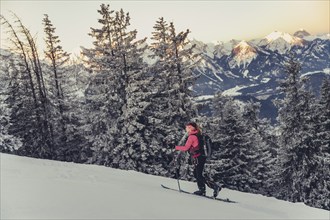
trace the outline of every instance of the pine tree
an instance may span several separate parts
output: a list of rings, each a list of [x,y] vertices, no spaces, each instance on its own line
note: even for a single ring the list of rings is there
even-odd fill
[[[256,192],[265,194],[271,194],[273,189],[272,188],[274,182],[273,178],[275,166],[276,158],[276,149],[278,149],[278,146],[273,135],[272,136],[273,130],[270,126],[270,122],[265,119],[260,119],[260,103],[255,103],[250,101],[245,104],[243,114],[243,118],[249,131],[251,132],[252,136],[251,135],[253,146],[252,150],[256,154],[256,158],[250,162],[249,168],[252,168],[252,173],[251,179],[254,179],[255,184],[249,186]]]
[[[320,124],[319,128],[320,131],[319,136],[321,139],[321,146],[322,154],[323,152],[325,158],[329,159],[330,157],[329,153],[330,151],[330,79],[326,78],[323,82],[321,89],[321,96],[319,102],[319,116]]]
[[[315,127],[316,139],[316,144],[320,145],[320,150],[321,152],[318,158],[319,161],[317,169],[318,172],[313,175],[315,175],[312,188],[306,202],[314,207],[324,208],[325,209],[330,210],[330,203],[328,198],[330,197],[330,80],[327,78],[325,78],[322,84],[321,91],[321,96],[314,111],[316,115],[317,126]]]
[[[182,128],[186,123],[196,117],[196,109],[192,100],[192,94],[191,87],[195,81],[195,77],[192,71],[196,56],[193,51],[194,45],[189,45],[188,34],[191,32],[188,30],[176,33],[174,23],[168,24],[163,18],[159,18],[154,26],[152,42],[149,48],[152,52],[149,57],[155,61],[151,67],[151,71],[154,76],[152,84],[154,89],[153,94],[153,104],[150,109],[150,116],[154,128],[154,132],[158,135],[157,140],[168,149],[164,153],[164,158],[171,160],[172,152],[174,147],[182,137]]]
[[[175,114],[179,113],[179,115],[172,115],[172,124],[178,127],[183,124],[180,122],[185,122],[196,116],[196,110],[193,102],[192,101],[192,93],[191,89],[197,77],[193,73],[193,69],[195,66],[195,60],[197,56],[193,51],[195,45],[189,46],[189,41],[187,37],[190,32],[190,30],[182,31],[177,34],[173,22],[171,22],[169,28],[169,34],[170,38],[169,45],[169,52],[170,56],[168,60],[169,64],[169,82],[168,82],[171,86],[168,91],[172,101],[174,102],[170,104],[172,110]]]
[[[221,93],[216,93],[212,101],[211,110],[212,116],[208,117],[199,117],[198,120],[202,128],[203,133],[206,131],[208,135],[212,138],[212,153],[211,157],[208,161],[205,166],[205,171],[208,175],[207,177],[211,179],[216,182],[224,183],[223,178],[222,180],[223,170],[221,169],[223,162],[221,159],[223,155],[223,150],[224,144],[223,146],[224,137],[221,125],[223,124],[223,119],[224,119],[223,115],[224,111],[223,112],[224,107],[227,102],[231,101],[230,97],[222,95]],[[222,174],[219,173],[222,172]]]
[[[279,172],[279,184],[281,197],[296,202],[302,202],[308,197],[315,183],[318,164],[318,157],[320,153],[320,147],[315,140],[316,136],[316,124],[313,116],[314,106],[314,97],[304,88],[305,82],[299,77],[300,65],[292,56],[286,65],[287,78],[281,85],[284,95],[284,99],[277,102],[279,109],[279,118],[278,116],[280,137],[279,139],[280,147],[278,154]]]
[[[90,76],[88,72],[82,64],[72,63],[71,65],[65,68],[66,75],[65,80],[63,86],[63,92],[65,100],[64,105],[65,106],[64,111],[65,131],[66,137],[65,136],[66,147],[62,155],[62,159],[68,161],[72,161],[82,163],[88,162],[88,160],[92,155],[89,143],[86,138],[85,121],[90,112],[86,112],[84,107],[86,104],[86,100],[84,92],[88,84]]]
[[[214,140],[220,146],[214,154],[214,159],[212,162],[212,168],[213,179],[216,181],[222,182],[226,187],[236,189],[243,191],[256,191],[256,188],[261,185],[261,177],[256,174],[261,171],[262,167],[258,163],[261,159],[258,151],[255,145],[255,132],[248,126],[247,121],[243,117],[243,113],[239,104],[230,97],[221,98],[221,95],[217,95],[214,101],[214,117],[218,124],[213,124]]]
[[[15,75],[17,80],[17,88],[11,87],[10,95],[8,104],[12,110],[11,120],[10,133],[18,137],[22,138],[23,144],[19,152],[22,154],[37,157],[50,158],[53,145],[53,136],[52,136],[49,111],[49,104],[47,96],[47,92],[45,87],[44,76],[35,41],[30,32],[24,25],[20,19],[13,13],[17,27],[12,25],[5,17],[1,16],[2,24],[8,28],[8,31],[11,36],[11,41],[13,46],[13,51],[15,51],[19,54],[19,58],[17,62],[14,62],[12,68],[16,69],[20,72]]]
[[[10,153],[14,153],[23,145],[20,139],[11,134],[9,129],[11,125],[12,109],[8,103],[10,96],[10,89],[11,83],[14,83],[16,87],[17,85],[13,79],[14,77],[9,75],[13,74],[11,71],[11,62],[7,62],[10,64],[5,65],[4,69],[0,69],[0,152]],[[13,60],[8,57],[2,57],[1,55],[1,60],[5,59],[9,61],[9,60]]]
[[[146,113],[146,111],[152,102],[151,98],[150,85],[151,76],[147,71],[146,64],[143,60],[143,55],[146,48],[145,42],[147,38],[140,40],[136,40],[137,30],[129,31],[130,19],[129,13],[125,13],[122,9],[115,13],[114,24],[114,42],[116,42],[116,52],[118,55],[118,64],[123,77],[122,87],[120,95],[123,102],[123,106],[119,123],[120,135],[122,138],[119,145],[115,147],[113,156],[114,160],[113,165],[126,169],[132,169],[150,173],[150,164],[154,159],[153,155],[156,155],[158,146],[153,145],[150,138],[152,133]]]
[[[117,63],[119,56],[115,50],[116,42],[113,42],[114,36],[114,11],[110,10],[110,6],[102,4],[98,12],[102,17],[97,21],[101,24],[101,28],[91,28],[91,32],[89,35],[96,40],[93,42],[94,48],[89,49],[83,48],[82,54],[85,56],[85,63],[92,73],[92,78],[86,91],[86,99],[85,112],[89,113],[86,119],[84,129],[87,137],[94,153],[90,162],[109,166],[112,162],[111,153],[112,149],[119,145],[120,141],[119,139],[120,135],[119,124],[118,120],[122,114],[123,102],[121,91],[123,87],[123,83],[121,77],[121,72],[117,67]]]
[[[153,150],[149,149],[151,132],[145,112],[152,101],[150,98],[150,79],[151,75],[146,70],[146,65],[143,60],[142,56],[145,50],[145,39],[140,40],[136,40],[137,30],[129,31],[130,21],[130,16],[122,10],[116,12],[111,10],[109,5],[102,4],[99,12],[103,18],[98,20],[102,25],[102,29],[92,29],[91,36],[95,37],[96,41],[94,42],[95,48],[90,50],[84,49],[83,53],[88,58],[87,63],[95,73],[95,80],[91,84],[88,90],[88,99],[89,105],[93,110],[91,117],[92,126],[91,135],[94,139],[93,143],[94,147],[94,161],[100,164],[103,164],[124,169],[132,169],[146,171],[151,169],[146,165],[147,157],[149,160]]]
[[[46,36],[45,41],[47,50],[44,52],[46,56],[46,60],[50,62],[50,64],[45,72],[49,74],[46,75],[48,81],[49,87],[49,99],[52,104],[50,109],[51,113],[51,117],[52,131],[54,134],[54,146],[53,157],[57,157],[58,155],[63,154],[62,152],[66,147],[66,131],[65,110],[68,109],[68,104],[65,99],[65,95],[63,91],[64,84],[66,75],[65,70],[65,66],[68,62],[69,58],[69,54],[63,51],[62,47],[60,46],[60,42],[59,37],[55,35],[55,28],[52,23],[49,19],[49,17],[46,13],[43,20],[44,30]]]

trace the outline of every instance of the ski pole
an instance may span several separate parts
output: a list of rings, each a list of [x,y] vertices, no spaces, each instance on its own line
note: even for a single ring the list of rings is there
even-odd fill
[[[175,160],[176,168],[176,174],[178,186],[180,192],[181,192],[180,181],[179,183],[180,175],[180,171],[181,165],[182,164],[178,163],[179,158],[181,154],[181,153],[180,151]]]
[[[175,158],[176,172],[177,181],[179,190],[181,193],[180,181],[179,183],[180,176],[181,162],[181,160],[179,164],[179,159],[183,159],[181,158],[182,156],[182,152],[180,151]],[[183,145],[188,136],[187,132],[186,134],[185,132],[179,143],[179,145]]]
[[[179,183],[180,175],[180,168],[181,167],[177,168],[177,181],[179,190],[181,193],[180,181]]]

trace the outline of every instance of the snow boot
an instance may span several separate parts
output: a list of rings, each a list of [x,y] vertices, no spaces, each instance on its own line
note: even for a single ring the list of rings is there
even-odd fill
[[[215,184],[213,193],[213,197],[216,198],[221,190],[222,188],[218,185]]]
[[[199,190],[194,192],[194,194],[202,196],[205,196],[206,194],[206,193],[205,189],[199,189]]]

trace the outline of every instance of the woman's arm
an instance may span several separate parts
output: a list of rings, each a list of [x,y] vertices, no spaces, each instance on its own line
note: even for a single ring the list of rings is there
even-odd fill
[[[181,151],[186,151],[190,149],[192,147],[197,147],[195,146],[197,142],[197,146],[198,144],[198,140],[196,136],[194,135],[190,135],[187,140],[185,146],[176,146],[175,149]]]

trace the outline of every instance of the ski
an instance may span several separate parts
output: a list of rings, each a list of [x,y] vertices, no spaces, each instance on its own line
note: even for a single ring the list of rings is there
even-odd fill
[[[203,197],[209,199],[216,200],[229,203],[238,203],[236,202],[231,200],[227,198],[228,199],[217,198],[213,198],[215,197],[204,195],[206,196],[198,195],[197,195],[191,192],[186,191],[181,189],[181,190],[168,187],[162,184],[161,183],[161,187],[164,187],[162,188],[170,190],[183,193],[196,196]]]

